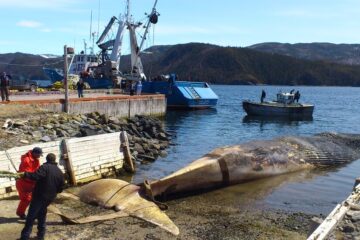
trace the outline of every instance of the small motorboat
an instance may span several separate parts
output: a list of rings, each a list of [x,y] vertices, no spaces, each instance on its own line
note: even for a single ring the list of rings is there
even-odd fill
[[[252,116],[277,117],[285,117],[290,119],[295,118],[295,119],[304,118],[312,118],[313,111],[315,106],[311,104],[306,104],[297,102],[295,95],[297,94],[278,92],[277,95],[277,99],[273,101],[255,102],[248,100],[243,100],[243,108],[247,114],[247,115]]]

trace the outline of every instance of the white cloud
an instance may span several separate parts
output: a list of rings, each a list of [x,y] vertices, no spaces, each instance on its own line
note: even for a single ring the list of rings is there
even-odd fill
[[[32,21],[25,20],[21,21],[15,24],[18,25],[16,26],[31,28],[37,28],[42,26],[43,24],[39,22],[35,21]]]
[[[23,8],[42,9],[46,9],[50,8],[55,9],[61,7],[65,7],[73,4],[74,2],[78,2],[78,0],[30,0],[32,1],[26,0],[10,0],[12,1],[6,0],[0,0],[0,7],[12,7]]]
[[[43,28],[39,30],[42,32],[52,32],[52,29],[48,28]]]

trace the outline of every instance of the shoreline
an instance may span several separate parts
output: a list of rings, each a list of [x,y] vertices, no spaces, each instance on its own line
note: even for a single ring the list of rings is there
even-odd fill
[[[79,225],[72,225],[64,224],[58,216],[48,213],[48,222],[46,239],[143,239],[210,239],[296,239],[305,239],[312,228],[312,219],[315,215],[307,214],[299,212],[286,212],[281,210],[271,209],[259,209],[248,207],[241,209],[231,206],[224,206],[215,199],[209,199],[206,195],[198,195],[166,202],[170,208],[165,212],[180,229],[180,235],[175,237],[164,230],[152,224],[136,218],[131,217],[119,218],[107,221],[90,223]],[[9,239],[17,239],[25,221],[19,221],[15,214],[18,201],[16,196],[11,198],[0,201],[0,232],[7,235]],[[34,230],[32,236],[36,236],[36,228],[34,225]],[[99,211],[99,208],[91,206],[95,211]],[[60,203],[61,197],[55,201]]]
[[[224,195],[229,187],[224,190],[215,190],[198,195],[185,197],[167,202],[170,208],[166,212],[169,216],[180,229],[180,235],[175,237],[152,224],[132,217],[120,218],[109,221],[91,223],[82,225],[72,225],[64,224],[59,217],[48,213],[48,228],[47,239],[167,239],[294,239],[305,239],[313,228],[312,218],[318,215],[267,208],[263,209],[251,203],[258,200],[259,196],[264,195],[260,189],[240,196],[245,199],[241,206],[232,203],[231,195],[224,203]],[[19,221],[15,213],[19,198],[15,196],[0,201],[0,232],[5,234],[10,239],[17,239],[25,221]],[[42,121],[54,115],[37,109],[21,109],[20,120],[28,116],[27,111],[35,115],[35,123],[40,121],[40,125],[30,126],[38,129],[41,133]],[[137,128],[143,125],[129,119],[126,124],[133,124],[129,128],[132,132],[133,138],[138,138],[142,141],[148,137],[144,136],[140,137]],[[85,119],[91,119],[95,121],[93,126],[101,125],[100,121],[108,122],[110,118],[93,112]],[[60,125],[66,125],[67,120],[74,120],[70,115],[56,114],[61,119],[58,119]],[[135,141],[132,145],[132,153],[144,151],[143,146]],[[170,140],[167,145],[155,147],[159,151],[167,148]],[[14,138],[13,144],[18,145],[18,139]],[[77,187],[68,189],[65,191],[75,191]],[[31,136],[30,137],[38,140],[40,136]],[[249,184],[243,188],[248,188],[255,185]],[[162,123],[158,120],[157,124],[160,128]],[[57,123],[44,123],[44,126]],[[96,127],[90,130],[102,130]],[[14,135],[10,134],[10,138],[21,134]],[[36,227],[34,227],[33,236],[36,232]],[[77,116],[79,121],[84,118]],[[164,133],[163,137],[171,136]],[[6,118],[0,118],[1,123]],[[18,126],[22,128],[25,124]],[[97,212],[100,209],[95,207]],[[16,114],[12,117],[16,119]]]

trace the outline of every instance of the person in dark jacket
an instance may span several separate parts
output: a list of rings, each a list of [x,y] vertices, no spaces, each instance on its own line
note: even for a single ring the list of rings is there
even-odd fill
[[[46,157],[46,161],[36,172],[32,173],[30,172],[18,173],[18,176],[31,179],[37,182],[33,191],[32,198],[26,220],[25,226],[21,233],[21,240],[28,240],[31,234],[33,225],[36,218],[38,220],[37,227],[38,228],[37,237],[39,239],[44,239],[45,235],[46,227],[46,220],[47,208],[56,197],[58,193],[62,192],[64,184],[64,178],[63,174],[57,165],[56,160],[56,156],[50,152]]]
[[[300,92],[298,91],[296,91],[294,95],[294,101],[298,102],[300,98]]]
[[[9,76],[5,73],[7,72],[3,72],[1,76],[0,77],[0,81],[1,81],[0,85],[1,95],[2,101],[10,101],[9,98],[9,89],[10,83]]]
[[[78,97],[81,98],[85,97],[83,95],[83,90],[85,87],[85,85],[82,79],[81,79],[77,82],[76,86],[77,86]]]
[[[261,98],[261,102],[262,104],[266,96],[266,93],[263,89],[262,91]]]

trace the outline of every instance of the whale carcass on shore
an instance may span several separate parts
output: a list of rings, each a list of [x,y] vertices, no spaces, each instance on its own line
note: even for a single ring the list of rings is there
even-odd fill
[[[271,140],[253,141],[238,145],[218,148],[207,154],[183,168],[166,177],[156,181],[145,181],[145,185],[152,196],[167,195],[192,192],[205,189],[220,187],[266,177],[292,172],[308,168],[313,168],[320,165],[323,166],[344,164],[360,158],[360,135],[356,134],[326,133],[323,133],[308,137],[282,137]]]
[[[193,192],[230,185],[266,177],[288,173],[318,166],[340,165],[360,158],[360,135],[332,133],[323,133],[308,137],[282,137],[272,140],[254,141],[234,146],[217,148],[194,162],[168,176],[156,181],[145,181],[143,186],[133,185],[117,179],[104,179],[95,181],[82,187],[79,195],[82,202],[93,203],[108,208],[114,208],[119,211],[118,216],[129,215],[141,218],[157,225],[176,235],[180,232],[175,224],[162,212],[155,203],[146,200],[144,196],[151,198],[162,195]],[[106,215],[99,217],[91,217],[82,222],[96,221],[106,219]],[[113,218],[116,214],[107,216]],[[79,221],[74,223],[83,223]]]

